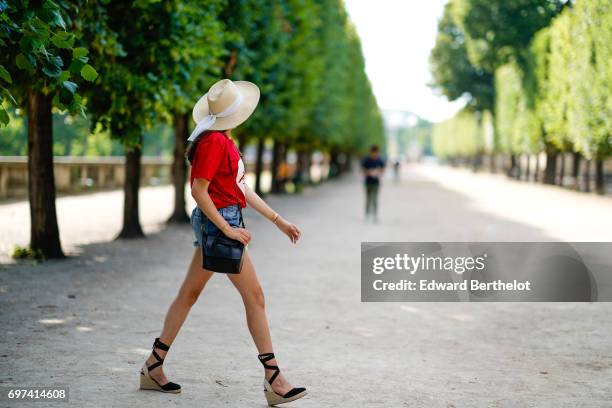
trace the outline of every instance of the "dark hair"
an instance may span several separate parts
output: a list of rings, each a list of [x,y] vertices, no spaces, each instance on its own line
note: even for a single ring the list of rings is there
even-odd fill
[[[372,153],[376,153],[380,150],[379,149],[378,145],[372,145],[370,148],[370,152]]]
[[[185,158],[188,164],[188,165],[192,165],[193,159],[194,154],[195,156],[196,149],[199,142],[208,132],[206,131],[199,135],[192,141],[187,144],[185,152]]]

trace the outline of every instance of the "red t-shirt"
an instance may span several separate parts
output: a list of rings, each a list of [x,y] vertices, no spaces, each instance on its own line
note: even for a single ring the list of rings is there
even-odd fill
[[[208,192],[216,208],[222,208],[240,203],[241,207],[246,207],[245,190],[246,186],[245,179],[245,167],[237,148],[231,138],[220,132],[213,131],[199,141],[193,158],[190,179],[191,186],[195,178],[204,178],[210,181]],[[228,152],[230,157],[231,171],[228,162]]]

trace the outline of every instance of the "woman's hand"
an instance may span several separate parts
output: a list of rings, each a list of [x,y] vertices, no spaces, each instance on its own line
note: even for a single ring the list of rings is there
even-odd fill
[[[247,229],[243,228],[234,228],[228,225],[223,231],[223,232],[227,237],[238,241],[245,245],[249,243],[251,239],[251,234]]]
[[[279,216],[275,224],[280,230],[288,236],[291,242],[295,244],[299,240],[301,236],[301,232],[299,228],[295,225],[289,222],[283,218]]]

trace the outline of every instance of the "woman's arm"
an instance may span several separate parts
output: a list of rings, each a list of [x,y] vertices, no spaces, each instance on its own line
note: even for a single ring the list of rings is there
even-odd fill
[[[208,192],[208,188],[210,183],[207,179],[201,178],[195,178],[191,190],[192,197],[194,198],[199,208],[203,211],[207,218],[211,220],[227,237],[237,240],[246,245],[251,240],[251,236],[249,231],[243,228],[235,228],[230,225],[217,210]]]
[[[276,212],[260,197],[247,185],[245,191],[246,202],[259,213],[272,222],[284,233],[288,236],[292,243],[296,243],[300,239],[301,233],[299,228],[282,217]]]

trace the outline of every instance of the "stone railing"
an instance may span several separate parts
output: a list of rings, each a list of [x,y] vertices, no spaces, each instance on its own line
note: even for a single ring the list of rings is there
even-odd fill
[[[119,188],[123,186],[125,175],[124,171],[125,158],[121,156],[87,157],[66,156],[54,156],[54,172],[56,189],[60,193],[74,193]],[[27,197],[27,181],[28,173],[26,156],[0,156],[0,199]],[[172,158],[167,158],[151,156],[143,156],[141,166],[141,185],[158,185],[171,183]],[[329,166],[321,154],[314,154],[310,172],[312,181],[318,181],[326,177]],[[244,156],[248,182],[254,182],[255,161],[254,152]],[[264,161],[262,177],[263,190],[267,192],[270,182],[270,158],[266,157]],[[295,160],[290,159],[286,169],[289,174],[295,170]]]
[[[125,160],[123,156],[89,157],[57,156],[54,159],[54,172],[57,191],[61,193],[117,188],[123,186],[124,176],[124,166]],[[27,197],[27,156],[0,156],[0,198]],[[156,185],[170,182],[172,160],[169,158],[153,157],[142,157],[141,175],[141,181],[143,185]]]

